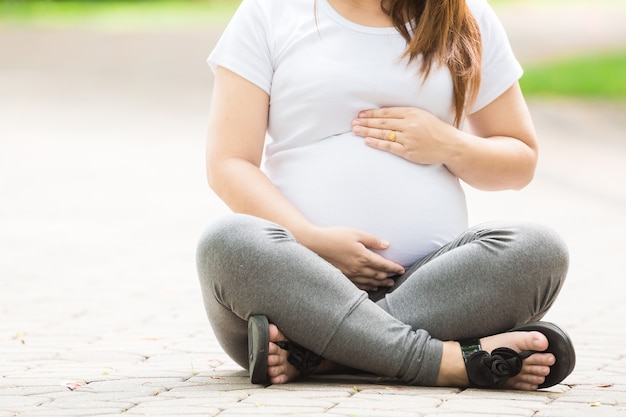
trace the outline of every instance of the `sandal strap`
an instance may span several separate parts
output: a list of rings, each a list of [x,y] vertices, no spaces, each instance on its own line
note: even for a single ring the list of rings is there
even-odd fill
[[[277,341],[279,342],[273,342],[282,349],[289,351],[288,362],[294,366],[299,370],[302,376],[308,375],[314,372],[317,367],[321,364],[322,357],[299,345],[293,342]]]
[[[460,341],[469,381],[471,387],[488,388],[493,388],[500,387],[505,384],[508,379],[516,375],[521,371],[523,358],[518,353],[511,349],[507,348],[500,348],[496,349],[490,354],[482,349],[478,340],[474,339]]]
[[[466,363],[469,358],[473,354],[477,352],[482,351],[482,347],[479,339],[463,339],[459,341],[461,347],[462,353],[464,360]]]

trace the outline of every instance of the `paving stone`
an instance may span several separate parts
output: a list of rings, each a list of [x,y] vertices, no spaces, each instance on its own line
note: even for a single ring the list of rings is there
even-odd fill
[[[18,410],[23,407],[38,406],[47,403],[51,401],[50,397],[40,395],[24,396],[10,396],[8,395],[0,397],[0,410],[6,410],[11,411]]]
[[[400,395],[423,396],[441,398],[453,397],[462,392],[466,392],[466,390],[462,390],[457,388],[421,387],[404,386],[398,385],[400,386],[387,386],[376,388],[368,387],[370,388],[359,388],[357,392],[364,394],[378,394],[387,396]]]
[[[325,398],[310,398],[295,396],[256,394],[257,395],[252,395],[240,402],[243,405],[253,405],[256,407],[270,407],[274,406],[281,407],[316,407],[322,409],[329,409],[335,406],[338,403]]]
[[[192,398],[190,399],[171,399],[157,402],[143,403],[137,405],[129,410],[130,413],[152,415],[177,415],[194,414],[200,412],[206,413],[206,415],[218,415],[220,408],[228,408],[233,406],[233,403],[223,402],[213,402],[209,399]]]
[[[315,413],[324,413],[326,409],[319,407],[307,407],[303,406],[299,407],[294,406],[286,407],[261,406],[259,407],[234,407],[220,412],[218,417],[249,416],[304,416]]]
[[[159,394],[159,396],[164,397],[184,398],[197,397],[236,397],[242,399],[246,398],[250,395],[249,391],[235,388],[231,390],[215,390],[213,386],[205,384],[198,385],[189,383],[188,383],[179,387],[176,387]]]
[[[360,393],[348,398],[340,401],[340,408],[346,407],[355,409],[370,408],[377,410],[394,410],[405,411],[424,408],[436,408],[442,405],[444,401],[440,399],[422,396],[396,395],[391,396],[377,395],[361,395]]]
[[[339,414],[332,410],[333,411],[329,411],[321,413],[315,413],[299,415],[292,415],[295,417],[358,417],[357,415],[351,414]],[[289,416],[289,414],[283,414],[283,416]]]
[[[133,407],[137,404],[131,401],[109,400],[94,398],[88,398],[76,395],[72,395],[55,399],[45,404],[46,408],[57,409],[105,409],[116,409],[123,411]]]
[[[484,417],[489,414],[481,413],[477,414],[473,412],[456,412],[437,410],[432,411],[428,411],[422,416],[427,417]],[[518,415],[514,414],[513,415],[509,414],[498,413],[497,415],[500,417],[518,417]]]
[[[573,404],[569,404],[563,407],[555,406],[544,407],[535,414],[535,417],[591,417],[595,416],[608,417],[623,417],[626,413],[626,408],[614,407],[604,405],[594,406],[580,404],[579,407]]]
[[[547,404],[552,402],[555,397],[559,397],[557,393],[553,392],[537,391],[539,392],[524,392],[509,390],[492,390],[470,389],[466,389],[453,398],[457,400],[472,399],[486,400],[503,401],[514,403],[517,401],[521,402],[542,403]]]
[[[541,155],[535,183],[520,192],[484,193],[467,189],[471,223],[505,217],[545,222],[559,230],[571,245],[571,273],[560,297],[546,318],[564,326],[577,344],[578,366],[564,384],[536,393],[409,387],[371,376],[314,377],[284,386],[259,387],[249,384],[247,372],[228,358],[219,346],[206,319],[194,265],[194,244],[203,227],[228,210],[206,188],[203,157],[206,116],[210,103],[211,77],[203,61],[222,28],[192,28],[163,32],[0,28],[3,61],[0,67],[0,138],[0,277],[4,278],[0,299],[0,417],[162,416],[382,416],[513,417],[626,416],[626,334],[622,330],[626,318],[624,242],[626,191],[615,185],[625,166],[626,104],[531,98],[529,106],[541,138]],[[624,46],[625,5],[614,1],[577,1],[564,8],[545,1],[531,0],[496,6],[524,63],[560,52]],[[533,16],[533,31],[521,16]]]
[[[341,405],[332,410],[332,412],[342,416],[351,417],[353,416],[366,417],[420,417],[423,415],[421,411],[413,410],[414,411],[402,410],[369,408],[363,408],[359,407],[357,408],[345,407]]]
[[[83,391],[88,392],[131,392],[141,396],[148,394],[156,395],[169,389],[183,384],[182,380],[175,378],[168,378],[146,379],[141,378],[133,379],[128,379],[116,380],[92,382],[75,388],[79,392]]]
[[[154,409],[145,411],[147,412],[130,410],[129,412],[124,413],[124,416],[169,416],[167,417],[174,415],[178,416],[193,417],[211,417],[216,416],[220,414],[220,410],[216,408],[209,408],[205,409],[194,409],[168,410]]]
[[[545,402],[523,401],[511,401],[503,399],[484,398],[464,398],[445,401],[439,408],[443,411],[449,410],[458,412],[463,411],[470,413],[489,415],[497,415],[502,414],[520,416],[534,416],[536,412],[546,406]]]
[[[2,386],[0,381],[0,397],[12,396],[17,397],[37,395],[42,395],[51,394],[58,395],[59,393],[63,393],[67,391],[67,387],[55,386]]]
[[[52,409],[45,407],[41,407],[35,410],[28,410],[19,414],[20,417],[65,417],[63,416],[72,417],[88,417],[104,415],[122,415],[122,410],[116,408],[88,409]]]
[[[348,388],[344,389],[334,386],[328,386],[324,389],[316,390],[299,389],[293,390],[289,389],[295,384],[290,384],[271,389],[261,390],[251,393],[248,398],[265,398],[274,400],[279,399],[317,399],[321,398],[326,399],[338,399],[348,398],[354,395],[354,391]]]
[[[611,387],[604,388],[585,386],[572,387],[571,395],[563,396],[555,400],[551,405],[558,406],[563,406],[563,403],[569,403],[573,402],[577,403],[581,403],[589,405],[599,405],[624,406],[626,409],[626,393],[624,390],[614,389]]]

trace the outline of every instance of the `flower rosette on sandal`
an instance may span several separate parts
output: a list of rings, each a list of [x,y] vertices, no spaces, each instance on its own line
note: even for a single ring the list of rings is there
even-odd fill
[[[485,351],[480,350],[473,353],[466,359],[466,364],[467,372],[470,377],[470,385],[476,387],[500,387],[504,385],[508,379],[519,374],[522,368],[522,359],[518,353],[508,348],[499,348],[494,350],[491,354]]]
[[[521,372],[524,360],[536,353],[541,353],[533,350],[525,350],[519,353],[507,347],[501,347],[493,350],[491,354],[483,350],[479,339],[466,339],[459,340],[470,386],[477,388],[500,388],[505,385],[508,380]],[[539,389],[547,388],[560,383],[573,371],[576,361],[576,356],[573,344],[567,333],[553,323],[547,322],[533,322],[514,327],[510,332],[521,331],[536,331],[542,333],[548,340],[548,348],[542,353],[552,353],[557,361],[550,368],[550,373],[545,377],[545,381],[538,385]]]

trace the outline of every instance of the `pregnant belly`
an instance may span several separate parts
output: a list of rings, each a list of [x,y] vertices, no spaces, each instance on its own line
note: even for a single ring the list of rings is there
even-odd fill
[[[467,213],[464,194],[458,180],[442,165],[418,165],[386,152],[368,147],[350,132],[308,146],[280,152],[267,158],[265,168],[270,178],[291,202],[313,223],[320,226],[346,226],[369,232],[392,243],[388,249],[379,253],[385,257],[406,267],[458,236],[467,226]]]

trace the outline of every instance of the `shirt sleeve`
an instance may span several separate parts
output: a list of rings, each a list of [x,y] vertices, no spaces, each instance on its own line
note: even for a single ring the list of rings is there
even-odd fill
[[[269,94],[273,75],[273,68],[270,50],[270,24],[268,20],[268,15],[263,8],[264,0],[243,0],[211,53],[207,61],[213,73],[219,65],[244,78],[261,88]]]
[[[480,3],[480,9],[474,15],[480,27],[483,51],[482,56],[482,75],[481,84],[476,101],[469,113],[476,112],[495,100],[519,80],[523,73],[523,69],[514,54],[503,26],[493,10],[486,0],[480,0],[474,3]]]

